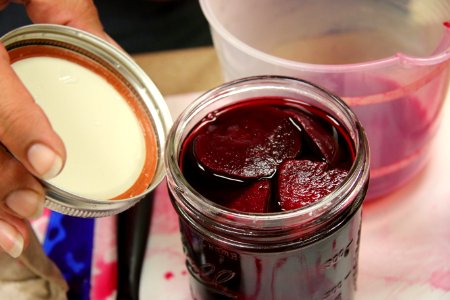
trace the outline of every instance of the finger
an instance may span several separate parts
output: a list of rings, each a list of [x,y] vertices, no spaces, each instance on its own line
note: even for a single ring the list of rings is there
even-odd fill
[[[16,258],[20,256],[23,251],[24,245],[24,239],[17,229],[8,222],[4,221],[5,220],[0,219],[0,247],[12,257]]]
[[[0,197],[1,201],[0,210],[0,248],[14,258],[18,257],[29,242],[29,226],[24,218],[28,218],[39,215],[43,209],[44,198],[42,188],[35,178],[30,175],[20,163],[7,153],[0,151],[0,173],[3,177],[0,181]],[[23,190],[38,196],[30,199],[26,195],[25,199],[18,197]]]
[[[27,224],[24,220],[10,215],[0,211],[0,248],[7,253],[12,257],[17,258],[22,254],[23,250],[29,242],[29,228]]]
[[[0,150],[0,172],[1,176],[0,181],[0,211],[16,217],[30,219],[36,218],[42,214],[44,203],[44,191],[40,183],[13,157],[10,154]]]
[[[23,249],[29,242],[29,229],[25,218],[30,219],[41,215],[44,207],[44,194],[42,186],[39,183],[17,160],[8,153],[0,149],[0,174],[3,176],[0,179],[0,248],[13,257],[17,257],[22,253]]]
[[[51,0],[27,0],[25,4],[28,15],[33,23],[50,23],[71,26],[94,34],[103,38],[106,38],[103,28],[99,18],[97,10],[92,0],[61,0],[57,1]]]
[[[36,176],[44,179],[48,179],[57,175],[62,170],[66,155],[64,146],[62,141],[54,131],[44,113],[34,100],[10,66],[8,56],[4,48],[0,43],[0,73],[2,77],[0,81],[0,141],[23,165],[30,172]]]
[[[104,30],[99,18],[95,4],[90,0],[62,0],[58,1],[50,0],[24,0],[20,1],[26,6],[27,13],[33,23],[49,23],[69,26],[83,30],[93,34],[105,40],[119,49],[123,50]]]

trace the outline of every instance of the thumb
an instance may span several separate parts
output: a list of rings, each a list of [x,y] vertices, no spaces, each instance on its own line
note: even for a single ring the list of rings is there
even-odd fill
[[[0,74],[2,74],[0,81],[0,143],[8,149],[23,165],[32,174],[43,179],[48,179],[57,175],[61,170],[64,164],[66,154],[64,146],[62,141],[52,128],[49,121],[40,107],[36,104],[34,100],[10,66],[8,54],[3,46],[0,43]]]
[[[92,0],[60,0],[56,1],[52,0],[24,0],[18,1],[25,5],[28,16],[33,23],[48,23],[64,25],[80,29],[95,35],[105,40],[116,47],[122,50],[120,46],[105,32],[98,15],[97,8]]]

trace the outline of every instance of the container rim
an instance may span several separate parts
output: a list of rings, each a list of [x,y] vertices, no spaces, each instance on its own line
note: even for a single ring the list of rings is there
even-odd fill
[[[309,72],[315,72],[319,73],[326,72],[351,72],[363,69],[369,70],[370,69],[385,67],[399,63],[422,66],[433,65],[441,63],[450,59],[450,26],[445,25],[447,21],[441,26],[445,26],[445,32],[442,38],[441,45],[447,45],[446,49],[427,57],[420,57],[410,56],[403,53],[398,53],[382,59],[373,60],[365,62],[335,65],[329,64],[316,64],[299,62],[278,57],[269,54],[251,46],[245,43],[234,35],[221,24],[214,11],[209,4],[207,0],[200,0],[200,5],[202,10],[212,29],[218,33],[222,38],[230,43],[235,47],[241,51],[268,63],[279,65],[289,69],[305,70]]]

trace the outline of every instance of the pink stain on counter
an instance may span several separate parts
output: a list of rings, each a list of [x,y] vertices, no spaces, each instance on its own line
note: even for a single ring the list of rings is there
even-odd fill
[[[49,209],[45,208],[42,215],[38,218],[34,220],[31,221],[31,225],[38,239],[41,243],[43,243],[49,222],[50,214],[51,213]]]
[[[151,235],[156,234],[179,234],[178,217],[174,209],[171,204],[165,180],[154,190],[155,195],[154,198],[155,200],[153,209],[151,229]]]
[[[91,299],[112,299],[116,292],[117,288],[116,284],[117,280],[117,265],[115,221],[115,217],[96,218],[95,228],[94,247],[91,281],[92,285],[91,292]]]
[[[163,256],[167,259],[175,259],[175,260],[179,259],[184,260],[185,256],[182,252],[181,250],[173,248],[173,247],[166,246],[160,247],[155,246],[153,247],[149,247],[146,252],[146,257]]]
[[[167,280],[169,280],[173,278],[174,277],[174,273],[169,271],[170,272],[167,272],[164,274],[164,278]]]
[[[434,288],[442,290],[448,292],[450,292],[450,269],[445,269],[447,270],[442,270],[433,272],[429,280],[429,284]]]

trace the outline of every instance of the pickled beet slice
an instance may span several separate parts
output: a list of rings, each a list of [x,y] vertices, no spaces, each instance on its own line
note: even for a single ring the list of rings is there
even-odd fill
[[[227,111],[217,116],[214,124],[208,125],[198,135],[194,143],[194,153],[200,165],[210,172],[227,177],[242,179],[255,179],[269,176],[275,173],[277,168],[282,161],[296,157],[301,148],[301,136],[298,128],[292,121],[289,114],[277,108],[268,106],[253,106]]]
[[[230,193],[229,196],[231,199],[224,205],[228,208],[242,212],[257,213],[263,213],[268,211],[269,206],[269,202],[271,194],[270,181],[267,179],[257,181],[246,187],[235,191]]]
[[[326,128],[322,122],[317,121],[305,114],[298,112],[291,112],[291,117],[300,124],[301,128],[303,128],[306,133],[317,147],[323,156],[326,162],[327,162],[333,166],[338,157],[338,153],[339,147],[338,143],[336,139],[337,135],[336,129],[331,125]]]
[[[307,160],[286,160],[280,167],[278,179],[279,197],[279,203],[282,210],[288,210],[300,208],[313,203],[319,199],[327,195],[335,189],[344,179],[347,175],[347,171],[340,169],[332,169],[328,170],[328,164],[324,162],[319,162]]]

